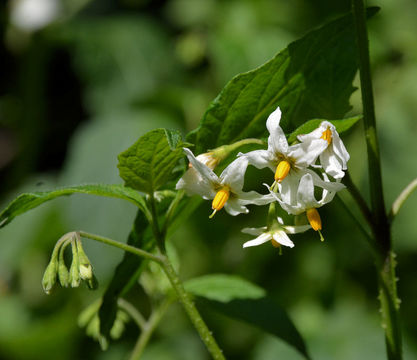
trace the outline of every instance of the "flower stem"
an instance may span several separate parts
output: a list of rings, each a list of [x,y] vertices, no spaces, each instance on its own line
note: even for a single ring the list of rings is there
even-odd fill
[[[130,360],[139,360],[156,327],[159,323],[172,301],[173,300],[167,299],[158,307],[154,310],[149,318],[146,322],[141,328],[141,333],[130,356]]]
[[[214,360],[224,360],[225,358],[222,352],[207,326],[195,306],[189,295],[185,290],[182,283],[179,278],[167,257],[166,257],[161,265],[171,284],[176,292],[178,297],[190,319],[196,329],[209,352]]]
[[[154,261],[161,264],[163,260],[160,256],[152,254],[148,252],[121,242],[116,241],[108,238],[93,234],[82,231],[79,231],[78,234],[82,237],[101,242],[111,246],[113,246],[141,257]]]
[[[409,184],[404,189],[393,203],[388,217],[391,224],[392,222],[402,206],[407,199],[416,188],[417,190],[417,178],[416,178]]]
[[[377,243],[378,258],[376,264],[379,280],[380,297],[382,318],[386,344],[387,355],[389,360],[402,360],[401,334],[399,320],[395,270],[394,257],[391,250],[391,239],[390,226],[385,208],[382,184],[380,157],[377,135],[371,75],[365,10],[363,0],[352,0],[352,7],[354,24],[358,49],[359,67],[364,119],[365,136],[367,147],[371,202],[373,235]]]

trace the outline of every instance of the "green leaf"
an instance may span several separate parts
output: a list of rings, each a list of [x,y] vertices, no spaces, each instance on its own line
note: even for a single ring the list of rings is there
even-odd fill
[[[118,166],[121,178],[125,181],[126,186],[148,193],[152,193],[168,182],[172,177],[172,173],[179,159],[183,157],[183,145],[178,132],[174,132],[164,129],[156,129],[145,134],[132,146],[118,156],[119,162]]]
[[[265,124],[267,117],[279,105],[282,111],[281,125],[287,133],[311,118],[340,119],[350,108],[349,99],[354,89],[352,82],[357,70],[356,55],[357,51],[351,14],[349,14],[333,21],[316,30],[312,31],[277,54],[274,58],[255,70],[240,74],[231,80],[211,104],[205,113],[198,129],[190,134],[186,139],[196,145],[195,154],[246,138],[254,137],[261,138],[267,135]],[[369,17],[376,13],[377,8],[369,8],[368,13]]]
[[[363,119],[361,115],[353,117],[339,120],[312,119],[308,121],[300,126],[294,131],[290,134],[288,138],[288,142],[291,143],[297,140],[297,135],[306,134],[312,131],[318,127],[322,121],[328,121],[334,125],[336,129],[339,134],[349,129],[361,119]]]
[[[184,283],[185,289],[192,294],[198,296],[211,300],[215,300],[221,302],[228,302],[235,299],[255,299],[263,297],[266,295],[265,290],[250,282],[237,276],[222,274],[213,274],[191,279]]]
[[[19,196],[8,205],[7,208],[0,213],[0,228],[11,222],[15,217],[24,213],[48,201],[61,196],[71,195],[75,193],[82,193],[123,199],[132,202],[143,211],[147,212],[146,204],[143,198],[137,191],[119,184],[114,185],[100,184],[90,184],[86,185],[73,186],[46,192],[42,192],[26,193]]]
[[[285,310],[280,307],[275,301],[268,297],[263,297],[254,299],[236,299],[229,302],[221,302],[204,299],[200,299],[200,303],[213,309],[229,317],[246,322],[259,328],[281,339],[296,349],[307,359],[311,359],[308,353],[307,348],[303,339],[299,332]]]

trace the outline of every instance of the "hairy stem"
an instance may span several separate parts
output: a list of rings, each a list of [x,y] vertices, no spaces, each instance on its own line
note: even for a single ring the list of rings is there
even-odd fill
[[[182,304],[191,321],[198,332],[201,338],[211,355],[213,359],[218,360],[224,360],[225,358],[222,352],[207,326],[203,320],[197,309],[194,304],[189,295],[185,290],[182,283],[179,278],[167,257],[164,261],[161,265],[165,273],[169,279],[173,287],[177,294],[179,300]]]
[[[385,208],[382,183],[380,156],[377,136],[372,84],[365,10],[363,0],[352,0],[352,7],[356,37],[358,47],[359,67],[364,119],[365,136],[367,147],[371,202],[373,235],[378,246],[378,256],[376,264],[379,280],[380,297],[383,326],[385,333],[386,348],[388,360],[402,360],[401,331],[399,321],[398,306],[399,302],[397,296],[395,269],[394,257],[391,250],[391,239],[390,226]]]
[[[111,246],[113,246],[141,257],[154,261],[161,264],[163,260],[160,256],[152,254],[148,252],[121,242],[116,241],[108,238],[93,234],[82,231],[79,231],[78,234],[82,237],[101,242]]]

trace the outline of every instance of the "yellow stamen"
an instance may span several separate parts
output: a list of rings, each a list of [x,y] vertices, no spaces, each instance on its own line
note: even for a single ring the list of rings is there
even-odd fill
[[[316,208],[311,208],[306,211],[307,218],[312,228],[316,231],[318,231],[322,229],[322,225],[320,216]]]
[[[271,245],[272,243],[273,247],[278,248],[282,245],[275,240],[276,239],[271,239]]]
[[[230,192],[229,188],[225,187],[224,187],[217,192],[212,202],[212,209],[216,211],[218,211],[222,209],[229,198],[230,194]]]
[[[291,168],[291,164],[286,160],[281,160],[283,161],[280,161],[277,167],[274,178],[276,180],[274,181],[280,182],[287,176]]]
[[[328,143],[330,145],[332,141],[332,133],[330,129],[330,127],[326,127],[328,128],[322,133],[321,139],[326,140]]]

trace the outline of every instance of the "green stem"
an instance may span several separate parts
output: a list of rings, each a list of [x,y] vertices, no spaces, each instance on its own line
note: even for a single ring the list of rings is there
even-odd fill
[[[359,207],[364,217],[370,226],[372,226],[372,214],[366,202],[362,196],[360,192],[352,180],[349,171],[347,171],[344,178],[343,177],[343,182],[346,186],[348,191]]]
[[[406,187],[400,194],[397,198],[393,203],[390,212],[388,216],[389,222],[392,223],[392,222],[402,206],[407,199],[411,194],[417,187],[417,178],[416,178],[409,184]]]
[[[98,235],[87,233],[83,231],[77,232],[80,236],[104,243],[108,245],[116,247],[136,255],[142,257],[152,260],[160,264],[170,281],[172,286],[176,292],[178,297],[190,319],[198,332],[203,342],[212,356],[216,360],[223,360],[225,359],[213,336],[183,286],[179,278],[166,255],[155,255],[129,245],[107,238]],[[160,234],[159,229],[154,229],[157,230],[157,234]]]
[[[390,226],[385,208],[383,192],[379,148],[377,135],[371,75],[365,10],[363,0],[352,0],[352,7],[355,31],[358,48],[359,66],[362,99],[363,107],[365,135],[367,147],[372,216],[372,224],[373,234],[378,246],[378,257],[376,264],[379,280],[381,308],[388,360],[402,360],[401,334],[399,320],[394,257],[391,250],[391,239]]]
[[[182,283],[179,278],[167,257],[166,258],[161,265],[171,284],[176,292],[179,300],[182,304],[191,321],[198,332],[203,342],[212,356],[213,360],[224,360],[225,358],[222,352],[211,333],[194,304],[189,295],[185,290]]]
[[[153,234],[156,241],[156,243],[160,251],[164,254],[165,254],[165,240],[164,242],[165,237],[163,233],[160,230],[158,222],[158,216],[156,206],[156,202],[153,191],[149,195],[149,199],[151,210],[152,218],[152,222],[151,222]]]
[[[129,302],[122,298],[119,298],[117,302],[119,308],[120,308],[126,311],[131,317],[135,322],[139,328],[139,329],[143,330],[146,325],[146,321],[145,319],[139,311]]]
[[[167,310],[172,301],[168,299],[158,307],[154,310],[148,320],[143,326],[141,330],[141,333],[137,341],[129,359],[132,360],[136,360],[140,359],[141,355],[142,355],[144,350],[150,339],[152,334]]]
[[[82,237],[101,242],[111,246],[113,246],[141,257],[154,261],[162,265],[163,260],[160,256],[152,254],[143,250],[129,245],[124,243],[113,240],[108,238],[93,234],[88,233],[83,231],[79,231],[78,234]]]

